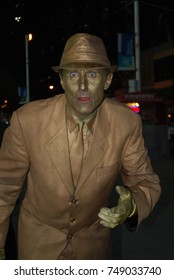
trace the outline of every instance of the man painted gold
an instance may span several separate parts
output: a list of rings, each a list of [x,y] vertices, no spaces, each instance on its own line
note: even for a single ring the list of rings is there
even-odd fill
[[[31,102],[21,107],[13,113],[10,126],[5,132],[0,153],[0,243],[1,260],[4,256],[4,249],[8,227],[9,219],[26,177],[28,185],[24,200],[22,202],[19,218],[18,241],[18,259],[25,259],[111,259],[111,229],[125,222],[131,229],[137,229],[142,220],[149,216],[160,196],[161,190],[159,179],[153,170],[143,141],[141,118],[121,103],[105,98],[104,92],[111,85],[114,68],[109,60],[102,40],[95,35],[80,33],[72,36],[66,43],[59,66],[54,66],[53,69],[59,74],[64,93],[48,99]],[[119,195],[119,199],[114,208],[109,208],[109,198],[113,187]],[[123,186],[116,186],[119,173],[122,177]]]

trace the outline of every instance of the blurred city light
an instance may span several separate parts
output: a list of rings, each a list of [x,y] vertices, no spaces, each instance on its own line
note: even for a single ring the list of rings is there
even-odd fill
[[[128,105],[127,106],[132,110],[137,113],[141,112],[140,111],[140,106],[138,102],[130,102],[126,104]]]
[[[20,22],[21,21],[21,17],[20,16],[16,16],[15,19],[15,21]]]
[[[6,99],[5,99],[2,104],[1,107],[1,109],[3,109],[7,107],[8,100]]]
[[[26,102],[29,102],[30,100],[30,93],[29,78],[29,58],[28,45],[28,41],[31,41],[32,39],[32,34],[30,33],[28,34],[26,34],[25,37],[25,56],[26,72],[26,92],[27,90]]]

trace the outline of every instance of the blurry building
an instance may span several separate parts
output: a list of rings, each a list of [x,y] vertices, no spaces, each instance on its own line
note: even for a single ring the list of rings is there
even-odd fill
[[[141,115],[143,123],[143,130],[145,141],[150,153],[151,158],[164,158],[173,156],[174,134],[174,122],[172,122],[174,114],[174,41],[169,41],[166,43],[141,51],[141,91],[137,93],[136,88],[135,71],[120,72],[120,75],[123,82],[123,86],[121,86],[115,90],[115,97],[120,101],[125,103],[135,111]]]

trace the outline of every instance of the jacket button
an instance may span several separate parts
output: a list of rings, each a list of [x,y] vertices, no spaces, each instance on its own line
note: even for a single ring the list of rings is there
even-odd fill
[[[74,237],[73,236],[72,234],[68,234],[67,237],[68,240],[70,240]]]
[[[78,204],[79,201],[78,200],[74,198],[72,201],[73,204]]]
[[[72,223],[76,221],[76,219],[75,218],[71,218],[70,220]]]

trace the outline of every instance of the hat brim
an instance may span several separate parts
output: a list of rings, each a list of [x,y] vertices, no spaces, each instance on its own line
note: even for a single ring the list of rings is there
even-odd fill
[[[111,67],[101,66],[94,66],[90,68],[105,69],[111,69],[111,71],[112,73],[117,72],[118,68],[117,65],[112,65]],[[60,73],[60,70],[66,69],[70,69],[70,67],[66,66],[62,67],[58,66],[51,66],[52,70],[57,73]]]

